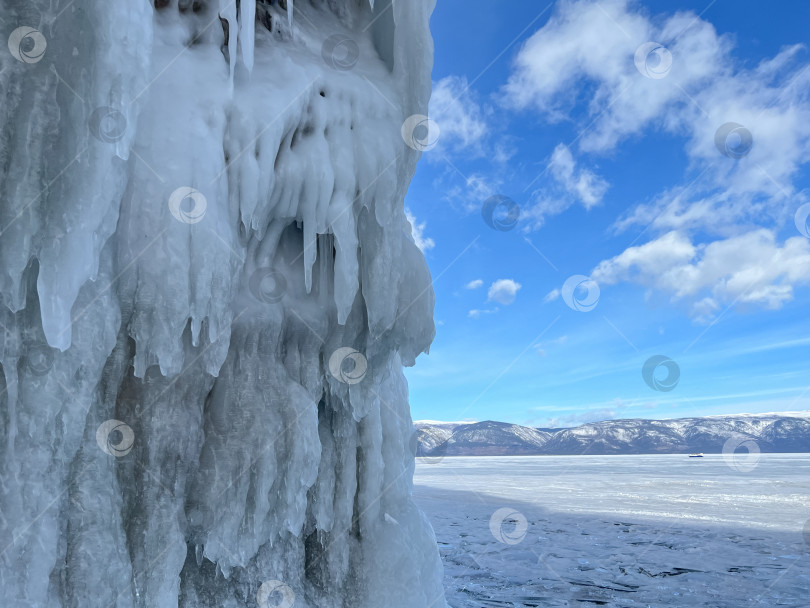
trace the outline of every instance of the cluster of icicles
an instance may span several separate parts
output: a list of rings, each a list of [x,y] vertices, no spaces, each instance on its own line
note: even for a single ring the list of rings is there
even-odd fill
[[[0,584],[4,606],[243,607],[444,606],[439,558],[430,526],[411,501],[412,429],[402,365],[411,365],[433,338],[433,297],[427,266],[411,237],[402,202],[419,154],[399,134],[405,117],[426,112],[432,63],[431,0],[398,0],[389,4],[350,0],[260,1],[155,0],[148,2],[8,0],[0,16],[16,37],[0,59],[0,358],[0,552]]]

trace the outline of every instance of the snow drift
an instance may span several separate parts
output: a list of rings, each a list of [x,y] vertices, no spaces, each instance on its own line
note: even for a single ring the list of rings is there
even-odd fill
[[[433,340],[433,294],[425,261],[410,236],[402,201],[419,155],[421,133],[404,140],[401,125],[426,112],[433,56],[428,24],[433,0],[297,0],[156,0],[134,2],[43,0],[7,0],[0,11],[10,50],[0,54],[0,349],[2,364],[0,426],[0,593],[6,606],[224,607],[443,606],[441,570],[432,530],[410,499],[413,460],[407,388],[402,372]]]

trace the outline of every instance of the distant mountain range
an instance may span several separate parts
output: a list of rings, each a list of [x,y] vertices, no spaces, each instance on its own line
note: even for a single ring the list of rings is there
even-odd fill
[[[734,438],[741,442],[753,440],[761,452],[810,452],[810,411],[766,414],[747,414],[661,420],[632,419],[612,420],[585,424],[574,428],[535,428],[494,421],[467,423],[448,423],[433,421],[415,421],[416,456],[540,455],[617,454],[696,453],[721,453],[728,440]]]

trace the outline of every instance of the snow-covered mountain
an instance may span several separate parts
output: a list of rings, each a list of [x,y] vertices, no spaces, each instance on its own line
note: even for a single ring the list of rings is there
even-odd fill
[[[508,455],[551,454],[563,455],[590,454],[690,453],[694,452],[721,453],[728,440],[734,438],[741,442],[754,441],[761,452],[810,452],[810,412],[790,412],[786,413],[751,414],[660,420],[633,419],[613,420],[585,424],[575,428],[543,429],[492,421],[469,423],[443,423],[431,421],[415,421],[417,456]]]

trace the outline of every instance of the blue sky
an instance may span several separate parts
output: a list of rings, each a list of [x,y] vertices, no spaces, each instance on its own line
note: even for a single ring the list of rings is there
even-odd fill
[[[430,352],[407,371],[414,419],[494,419],[538,426],[566,426],[609,418],[655,418],[810,409],[810,241],[795,224],[796,211],[810,201],[808,162],[810,158],[810,3],[802,1],[598,2],[502,2],[440,0],[431,20],[435,43],[434,90],[429,112],[440,132],[436,146],[424,152],[405,202],[435,281],[437,335]],[[494,230],[482,219],[482,203],[493,195],[507,196],[520,207],[520,219],[511,230]],[[641,373],[646,360],[660,354],[675,362],[679,376],[673,390],[657,390],[669,369],[659,365],[648,385]],[[573,310],[589,288],[599,299],[590,311]],[[560,292],[574,274],[587,281],[566,298]]]

